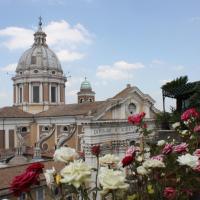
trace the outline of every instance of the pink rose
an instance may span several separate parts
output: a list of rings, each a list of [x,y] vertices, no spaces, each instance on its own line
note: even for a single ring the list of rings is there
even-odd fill
[[[200,113],[194,108],[191,108],[187,110],[181,115],[181,120],[183,121],[187,121],[192,118],[199,118],[200,117]]]
[[[200,125],[196,125],[198,126],[195,126],[193,131],[196,132],[200,133]]]
[[[184,143],[181,143],[181,144],[174,146],[173,151],[174,152],[178,153],[182,153],[188,151],[187,146],[188,148],[188,144]]]
[[[176,190],[174,188],[170,187],[166,187],[164,190],[164,197],[171,200],[171,199],[175,199],[176,197]]]
[[[196,149],[194,153],[192,154],[200,158],[200,149]]]
[[[173,146],[174,145],[170,144],[167,143],[163,149],[162,152],[164,154],[168,154],[172,152],[173,150]]]
[[[151,157],[151,159],[158,160],[163,162],[163,155],[159,155]]]
[[[130,146],[127,150],[125,155],[128,156],[133,156],[137,151],[141,151],[140,150],[139,148],[134,146]]]

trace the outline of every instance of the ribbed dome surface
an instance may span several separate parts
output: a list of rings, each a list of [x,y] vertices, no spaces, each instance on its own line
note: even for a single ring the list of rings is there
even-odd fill
[[[19,60],[16,70],[16,72],[28,70],[40,69],[55,70],[62,72],[62,70],[61,65],[55,53],[46,46],[44,45],[33,45],[33,47],[25,51]]]
[[[53,51],[49,49],[47,44],[46,43],[46,33],[42,31],[42,24],[40,20],[38,30],[34,35],[34,43],[31,48],[24,52],[20,59],[19,60],[16,70],[16,72],[20,72],[20,71],[40,69],[43,70],[55,70],[58,72],[62,72],[61,64],[60,63],[56,55]]]

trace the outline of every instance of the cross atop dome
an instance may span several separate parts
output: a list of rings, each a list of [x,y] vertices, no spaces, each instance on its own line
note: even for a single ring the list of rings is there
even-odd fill
[[[38,27],[38,31],[42,31],[42,17],[40,15],[39,20]]]
[[[36,33],[35,31],[34,38],[34,44],[32,45],[36,46],[40,45],[47,46],[46,41],[46,34],[47,33],[43,32],[42,27],[42,18],[40,15],[38,25],[38,29]]]

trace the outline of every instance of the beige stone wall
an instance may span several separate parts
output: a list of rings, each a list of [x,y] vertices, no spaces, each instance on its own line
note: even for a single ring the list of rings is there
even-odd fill
[[[106,115],[103,115],[101,119],[112,119],[112,111],[109,111],[104,114]]]
[[[23,88],[23,102],[29,102],[29,84],[28,83],[24,83]]]
[[[49,102],[49,87],[48,83],[43,83],[43,101],[48,102]]]
[[[15,147],[15,141],[14,130],[12,129],[13,130],[9,130],[9,148],[11,149]]]
[[[37,123],[31,123],[30,126],[30,146],[35,146],[35,142],[37,141]]]
[[[47,141],[44,141],[42,145],[46,143],[48,146],[48,150],[56,148],[55,147],[55,132],[54,132],[51,137],[46,140]],[[42,134],[47,132],[48,131],[43,131],[43,127],[46,125],[42,126],[40,124],[39,129],[39,136],[43,135]]]
[[[0,149],[5,149],[5,130],[0,130]]]
[[[16,102],[16,85],[13,85],[13,101],[15,105]]]
[[[60,102],[66,103],[65,102],[65,86],[66,85],[62,84],[60,86]]]

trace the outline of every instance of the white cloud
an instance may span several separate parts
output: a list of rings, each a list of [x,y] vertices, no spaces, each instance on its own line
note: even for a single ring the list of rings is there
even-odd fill
[[[59,51],[56,53],[60,61],[66,62],[66,61],[68,62],[82,59],[85,55],[81,53],[77,52],[75,52],[71,51],[71,52],[67,50],[62,50],[60,51]]]
[[[87,45],[91,44],[93,38],[87,29],[83,25],[79,23],[73,26],[68,23],[68,22],[64,20],[58,21],[52,21],[42,28],[47,33],[47,44],[51,47],[58,52],[58,57],[60,57],[61,61],[73,61],[78,59],[82,59],[84,57],[84,53],[80,53],[77,49],[82,45]],[[11,50],[24,49],[29,48],[33,43],[33,35],[35,31],[32,29],[23,28],[19,27],[13,27],[7,27],[3,29],[0,29],[0,44]]]
[[[33,41],[33,30],[29,29],[22,28],[18,27],[8,27],[4,29],[1,29],[0,32],[0,37],[3,37],[3,42],[0,43],[6,47],[11,50],[25,48],[29,47]]]
[[[12,64],[8,64],[8,65],[1,68],[0,67],[0,71],[5,72],[15,72],[17,64],[18,63],[14,63]]]
[[[111,65],[104,65],[98,66],[97,71],[96,73],[97,77],[104,79],[122,80],[133,77],[133,73],[135,69],[136,70],[144,67],[144,65],[143,64],[139,62],[135,63],[128,63],[125,61],[118,61]]]
[[[161,65],[165,64],[165,62],[161,60],[157,59],[153,59],[155,60],[152,60],[152,64]]]
[[[165,84],[172,81],[172,79],[162,79],[164,80],[160,80],[161,85],[162,84]]]

